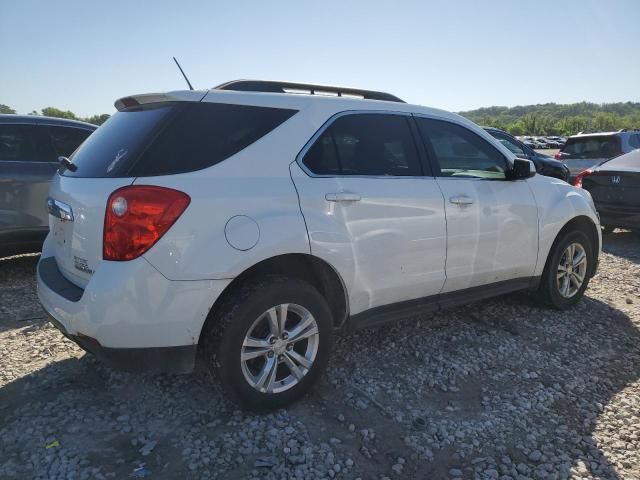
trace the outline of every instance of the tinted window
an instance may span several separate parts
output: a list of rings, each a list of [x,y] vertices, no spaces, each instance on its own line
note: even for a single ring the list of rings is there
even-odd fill
[[[64,175],[87,177],[149,176],[182,173],[202,169],[218,163],[245,148],[275,128],[294,114],[294,110],[223,104],[183,102],[146,105],[116,113],[87,139],[75,153],[72,160],[78,167],[76,172],[65,171]]]
[[[148,141],[153,133],[175,108],[174,104],[154,104],[139,108],[118,112],[112,116],[85,141],[71,157],[72,162],[78,167],[76,171],[65,170],[62,175],[78,177],[112,177],[125,176]]]
[[[78,147],[91,133],[91,131],[72,127],[50,126],[48,128],[49,133],[56,157],[61,156],[69,157]]]
[[[516,155],[526,157],[526,154],[524,150],[518,143],[514,142],[511,138],[506,135],[493,131],[488,131],[491,135],[499,141],[513,153]]]
[[[501,153],[488,142],[466,128],[449,122],[421,118],[417,119],[420,132],[426,142],[429,146],[440,167],[440,176],[469,177],[492,179],[502,179],[506,178],[507,161]]]
[[[640,150],[635,150],[631,152],[608,161],[603,164],[606,169],[625,168],[640,169]]]
[[[629,141],[630,146],[634,149],[636,149],[640,148],[640,134],[634,134],[630,136]]]
[[[583,137],[577,137],[569,138],[566,144],[562,149],[562,160],[579,159],[586,159],[609,158],[622,154],[620,140],[617,136],[585,136]]]
[[[214,165],[239,152],[273,130],[293,115],[295,110],[227,104],[199,103],[183,104],[171,121],[145,152],[131,174],[137,176],[148,176],[180,173],[202,169]]]
[[[418,176],[422,174],[419,157],[407,117],[398,115],[368,114],[354,114],[340,117],[328,128],[307,153],[303,161],[309,170],[317,174],[362,175],[373,176]]]
[[[24,161],[33,160],[34,154],[32,139],[33,126],[29,125],[14,125],[0,124],[0,161]]]

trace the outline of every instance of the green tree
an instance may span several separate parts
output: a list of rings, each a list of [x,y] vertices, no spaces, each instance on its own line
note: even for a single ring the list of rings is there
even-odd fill
[[[6,105],[2,104],[0,104],[0,114],[16,114],[16,111],[10,107]]]
[[[77,119],[77,116],[73,112],[69,111],[64,111],[54,107],[46,107],[41,110],[42,115],[46,116],[62,118],[71,119]]]
[[[84,118],[82,120],[89,123],[100,126],[110,118],[110,114],[101,114],[99,115],[94,115],[90,117]]]

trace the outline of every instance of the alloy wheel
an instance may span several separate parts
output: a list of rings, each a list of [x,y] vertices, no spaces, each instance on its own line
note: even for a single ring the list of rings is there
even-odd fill
[[[557,270],[557,287],[561,296],[565,298],[571,298],[578,292],[584,283],[587,271],[587,256],[584,247],[579,243],[572,243],[565,249],[560,258]]]
[[[244,338],[240,358],[244,377],[251,387],[262,393],[280,393],[297,385],[310,370],[318,352],[319,332],[316,320],[306,308],[296,304],[281,304],[268,309],[254,321]]]

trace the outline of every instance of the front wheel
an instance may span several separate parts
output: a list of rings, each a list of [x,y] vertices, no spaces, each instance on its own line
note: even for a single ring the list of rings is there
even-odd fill
[[[269,276],[241,287],[229,297],[208,323],[206,335],[205,361],[208,368],[212,368],[226,390],[245,407],[260,410],[270,410],[286,406],[296,400],[311,388],[325,368],[333,343],[333,330],[330,310],[325,300],[315,288],[307,283],[280,276]]]
[[[544,300],[553,307],[561,310],[569,308],[577,303],[582,297],[588,285],[591,274],[593,254],[593,247],[588,237],[583,232],[570,232],[560,239],[553,247],[543,273],[540,286],[540,293]]]

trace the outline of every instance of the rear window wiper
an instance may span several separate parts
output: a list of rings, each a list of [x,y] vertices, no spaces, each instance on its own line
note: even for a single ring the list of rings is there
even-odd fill
[[[62,167],[71,171],[71,172],[75,172],[77,170],[77,166],[70,161],[67,157],[63,156],[59,156],[58,158],[58,162],[60,163]]]

